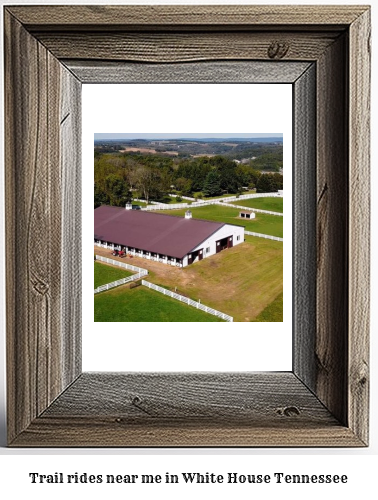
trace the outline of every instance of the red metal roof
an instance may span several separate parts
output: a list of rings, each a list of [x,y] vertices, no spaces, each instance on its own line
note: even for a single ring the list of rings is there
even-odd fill
[[[94,210],[94,239],[109,242],[119,245],[126,246],[181,259],[198,245],[226,224],[196,219],[187,219],[180,217],[137,210],[127,210],[123,208],[102,205]]]

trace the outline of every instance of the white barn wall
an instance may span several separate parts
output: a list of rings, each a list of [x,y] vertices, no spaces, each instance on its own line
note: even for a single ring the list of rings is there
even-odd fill
[[[192,252],[194,252],[203,248],[204,252],[203,257],[206,258],[216,254],[216,241],[232,235],[233,237],[233,246],[244,242],[244,227],[241,226],[225,225],[193,249]],[[210,247],[210,252],[206,254],[206,248]],[[240,236],[239,241],[237,241],[237,236]]]

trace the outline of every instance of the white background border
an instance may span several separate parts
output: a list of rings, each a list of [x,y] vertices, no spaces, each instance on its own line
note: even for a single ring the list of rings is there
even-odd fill
[[[155,473],[178,470],[215,471],[226,467],[232,471],[264,473],[282,470],[300,474],[304,469],[308,472],[346,473],[351,477],[347,487],[337,488],[324,485],[302,486],[292,485],[284,490],[272,491],[265,487],[228,490],[228,494],[237,494],[240,499],[251,499],[260,493],[277,496],[278,491],[285,498],[290,495],[291,500],[302,499],[305,492],[307,500],[318,500],[320,495],[326,499],[333,499],[340,494],[345,499],[354,499],[364,495],[369,497],[376,488],[376,457],[378,452],[377,365],[377,338],[375,334],[378,328],[378,279],[378,259],[372,259],[371,332],[371,443],[369,448],[357,449],[160,449],[66,449],[45,450],[5,449],[5,368],[0,371],[0,453],[1,489],[3,493],[10,492],[16,498],[26,495],[32,495],[41,499],[51,499],[52,492],[57,499],[81,498],[84,492],[102,496],[110,490],[93,487],[74,490],[59,485],[46,488],[31,486],[26,473],[33,471],[51,473],[60,470],[70,472],[100,469],[101,473],[151,472]],[[378,197],[372,197],[372,229],[371,252],[372,256],[378,255]],[[373,35],[372,42],[373,71],[372,76],[372,89],[376,89],[378,84],[376,55],[378,51],[378,37]],[[0,314],[2,319],[1,330],[0,356],[5,367],[4,304],[4,285]],[[377,117],[378,113],[376,92],[372,92],[372,137],[378,137]],[[180,498],[191,498],[201,492],[207,497],[220,491],[207,488],[183,491]],[[252,4],[256,2],[238,0],[234,1],[209,0],[184,3],[191,4]],[[353,5],[366,5],[364,1],[322,0],[322,4]],[[165,488],[153,492],[177,499],[177,490]],[[372,143],[372,166],[378,165],[378,141]],[[378,190],[378,170],[372,167],[372,193]],[[1,240],[0,279],[4,283],[4,262],[3,237]],[[60,4],[107,4],[99,1],[67,1]],[[116,490],[124,499],[130,492],[122,486]],[[373,27],[377,25],[378,19],[377,10],[372,8]],[[259,0],[258,4],[287,4],[287,1],[268,2]],[[313,0],[307,2],[291,0],[291,4],[314,4]],[[144,495],[153,493],[144,489],[131,492]],[[28,2],[14,0],[5,4],[24,4]],[[4,229],[4,212],[1,221],[1,235]],[[126,4],[130,2],[112,0],[114,4]],[[179,4],[184,2],[156,2],[143,3],[172,3]],[[34,0],[34,4],[52,3]],[[52,461],[49,455],[61,455]],[[1,176],[1,189],[3,189],[3,177]],[[105,461],[101,455],[109,456]],[[142,3],[134,0],[132,4]],[[124,456],[120,461],[118,455]],[[35,456],[31,461],[30,454]]]
[[[83,85],[83,203],[82,208],[83,230],[83,371],[290,371],[292,367],[292,221],[291,213],[292,155],[292,84],[277,84],[105,84],[101,85]],[[217,133],[271,133],[283,133],[284,159],[284,321],[277,323],[116,323],[98,323],[93,321],[93,261],[87,256],[93,245],[93,210],[93,143],[94,133],[117,133],[204,133],[208,138]],[[221,312],[231,314],[225,307]]]

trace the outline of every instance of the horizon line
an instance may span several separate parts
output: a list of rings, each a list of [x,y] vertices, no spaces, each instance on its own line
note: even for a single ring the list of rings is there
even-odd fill
[[[202,139],[260,139],[275,138],[283,139],[283,133],[261,134],[232,134],[228,135],[222,134],[182,134],[158,134],[154,135],[148,134],[130,134],[94,133],[94,140],[104,140],[108,139],[121,140],[159,140]]]

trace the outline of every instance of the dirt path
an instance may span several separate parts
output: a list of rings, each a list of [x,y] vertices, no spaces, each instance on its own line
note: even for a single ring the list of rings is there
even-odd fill
[[[112,250],[102,248],[95,246],[94,249],[95,254],[149,270],[149,275],[146,279],[157,285],[163,286],[167,286],[181,294],[195,300],[201,299],[205,303],[210,306],[227,313],[227,311],[219,308],[225,305],[220,305],[216,299],[224,295],[221,291],[224,285],[227,287],[226,295],[232,295],[230,284],[218,284],[217,297],[215,297],[209,285],[207,275],[203,276],[199,274],[198,266],[189,266],[182,268],[171,266],[158,262],[136,257],[129,257],[123,258],[112,256]],[[217,267],[217,256],[213,256],[211,264],[215,272]]]
[[[100,247],[94,246],[94,250],[95,254],[105,257],[110,258],[114,260],[146,269],[154,276],[161,279],[165,282],[177,281],[181,282],[182,275],[184,269],[171,266],[157,262],[142,258],[136,257],[126,257],[122,258],[118,257],[112,255],[112,250],[106,249]]]

